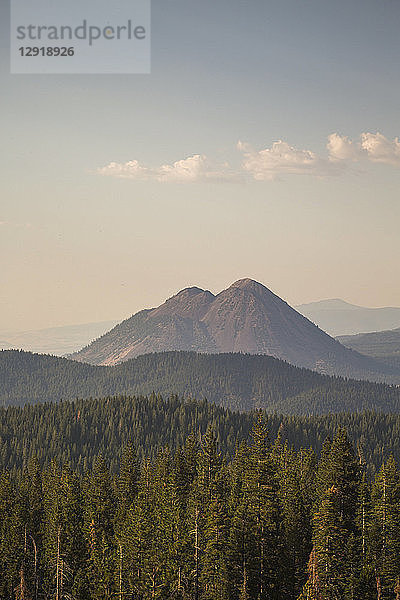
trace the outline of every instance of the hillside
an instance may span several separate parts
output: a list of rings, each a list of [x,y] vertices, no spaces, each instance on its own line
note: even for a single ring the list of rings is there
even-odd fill
[[[208,291],[195,287],[184,289],[157,308],[141,311],[123,322],[85,348],[70,357],[76,360],[97,365],[114,365],[146,353],[180,350],[208,353],[238,352],[269,355],[286,361],[294,365],[308,368],[324,373],[377,381],[400,382],[400,371],[388,366],[382,366],[370,359],[346,348],[312,323],[263,285],[249,279],[242,279],[215,296]]]
[[[94,366],[60,358],[14,351],[1,351],[0,356],[0,403],[4,405],[66,400],[77,398],[100,397],[117,394],[146,395],[156,392],[166,396],[177,394],[188,398],[207,399],[211,402],[231,409],[244,411],[257,408],[289,414],[321,414],[331,412],[374,410],[400,412],[400,387],[325,376],[306,369],[295,367],[272,357],[259,355],[227,354],[212,355],[181,352],[156,353],[142,356],[112,367]]]
[[[298,311],[329,334],[336,337],[346,335],[352,335],[360,333],[387,330],[400,327],[400,308],[396,307],[368,308],[354,305],[339,299],[331,299],[295,306]]]
[[[340,336],[338,339],[342,344],[358,352],[372,357],[386,364],[389,364],[400,368],[400,328],[392,330],[361,334],[350,336]]]
[[[31,458],[36,457],[43,466],[49,465],[53,459],[80,471],[84,471],[92,467],[100,454],[116,473],[118,469],[122,449],[132,443],[141,459],[153,457],[167,445],[173,452],[183,444],[187,436],[193,433],[198,437],[205,433],[210,424],[213,428],[224,456],[233,456],[237,444],[247,439],[256,418],[255,414],[233,412],[206,402],[185,401],[176,397],[164,398],[153,395],[148,397],[119,397],[67,402],[38,404],[33,406],[0,408],[0,470],[23,469]],[[400,462],[400,450],[398,442],[398,433],[400,429],[400,415],[372,413],[346,414],[340,413],[336,415],[312,416],[291,416],[275,414],[268,415],[268,427],[272,440],[279,434],[283,445],[286,441],[297,449],[311,447],[318,455],[326,438],[333,437],[338,428],[345,427],[351,440],[361,443],[363,456],[371,474],[392,453]]]

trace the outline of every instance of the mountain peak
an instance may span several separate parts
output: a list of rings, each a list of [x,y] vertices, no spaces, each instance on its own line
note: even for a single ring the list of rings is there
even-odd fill
[[[248,278],[244,278],[239,280],[235,282],[224,292],[222,294],[227,292],[228,290],[232,293],[236,290],[240,290],[248,293],[258,298],[262,303],[279,302],[277,303],[283,302],[280,298],[264,285],[252,279]]]
[[[345,375],[356,374],[370,370],[369,359],[349,350],[317,327],[262,284],[249,278],[244,278],[235,282],[227,289],[215,295],[196,286],[183,289],[159,307],[137,313],[88,347],[73,355],[75,359],[105,365],[115,364],[142,354],[173,350],[193,351],[210,353],[233,352],[271,355],[297,365],[325,372]]]
[[[232,284],[231,284],[230,288],[237,288],[252,292],[259,291],[271,291],[262,284],[252,279],[248,278],[244,278],[238,280]]]
[[[194,286],[183,289],[173,296],[160,306],[151,310],[149,314],[153,317],[168,316],[178,316],[196,319],[201,319],[207,311],[210,304],[214,299],[214,295],[210,292]]]
[[[188,287],[181,290],[174,296],[176,297],[192,297],[200,293],[204,293],[206,291],[198,287],[194,286],[192,287]]]

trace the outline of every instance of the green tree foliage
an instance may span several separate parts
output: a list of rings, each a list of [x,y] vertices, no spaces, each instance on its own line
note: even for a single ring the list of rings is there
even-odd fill
[[[371,494],[371,520],[370,530],[371,544],[370,548],[372,561],[375,565],[375,575],[378,600],[386,600],[400,595],[400,475],[392,456],[382,466],[374,481]]]
[[[195,525],[199,530],[196,543],[199,547],[201,566],[199,580],[202,590],[201,598],[205,600],[227,600],[227,592],[226,553],[228,530],[227,495],[228,488],[227,481],[227,472],[218,448],[218,443],[211,426],[205,434],[199,459],[198,484],[194,489],[198,501],[193,503],[195,508]]]
[[[94,465],[93,472],[85,479],[85,502],[84,525],[88,554],[88,578],[91,591],[91,597],[96,600],[108,600],[112,598],[115,578],[116,550],[114,542],[114,519],[116,507],[114,492],[109,471],[103,459],[100,455]]]
[[[52,356],[40,355],[19,351],[0,351],[0,405],[22,405],[26,403],[49,402],[94,396],[100,397],[122,394],[150,394],[154,392],[166,396],[177,394],[189,398],[207,398],[210,402],[235,410],[252,410],[261,408],[271,413],[276,412],[287,414],[325,414],[344,411],[375,410],[390,412],[400,412],[400,391],[398,385],[389,385],[322,375],[310,370],[293,366],[270,356],[234,353],[220,354],[199,354],[192,352],[167,352],[143,355],[115,366],[94,366]],[[400,383],[400,372],[396,371],[395,383]]]
[[[8,473],[2,473],[0,476],[0,597],[5,598],[12,598],[15,587],[25,579],[24,551],[25,535],[25,531],[21,517],[20,495],[16,489]]]
[[[315,501],[312,518],[313,528],[313,550],[310,559],[310,576],[305,588],[305,592],[311,600],[349,600],[355,598],[356,581],[360,566],[359,546],[360,534],[356,519],[360,485],[360,471],[355,454],[344,430],[340,429],[333,440],[325,443],[317,472]]]
[[[254,414],[232,412],[204,401],[186,400],[173,396],[168,399],[153,394],[148,397],[119,396],[111,398],[80,400],[69,402],[39,404],[33,406],[0,408],[0,470],[6,469],[13,473],[26,469],[30,460],[45,468],[54,460],[82,473],[92,469],[97,457],[101,454],[114,473],[119,469],[122,448],[133,444],[138,462],[146,458],[154,458],[161,449],[167,446],[174,452],[182,452],[187,439],[192,437],[195,445],[199,435],[204,435],[209,424],[213,425],[222,456],[226,458],[234,455],[236,446],[247,439],[254,422]],[[326,437],[332,437],[339,427],[345,428],[351,441],[362,455],[362,459],[367,476],[372,477],[382,464],[392,453],[396,461],[400,463],[400,448],[398,441],[400,430],[400,415],[366,412],[316,416],[284,416],[276,414],[268,415],[268,427],[272,438],[279,434],[281,446],[287,443],[297,450],[310,447],[319,455]],[[181,459],[182,476],[190,481],[192,477],[194,449],[190,458],[188,447]],[[311,456],[303,452],[299,469],[307,471]],[[300,484],[306,488],[314,483],[310,476]]]
[[[296,597],[300,592],[305,582],[305,573],[304,568],[311,550],[311,514],[310,497],[312,497],[314,468],[314,463],[312,455],[308,455],[309,461],[306,461],[305,451],[297,453],[286,444],[278,447],[280,451],[277,457],[277,475],[279,483],[279,497],[282,515],[282,538],[285,568],[282,584],[286,595],[290,597]]]
[[[227,437],[234,438],[232,414],[204,403],[187,405],[173,398],[171,406],[156,397],[139,401],[140,411],[150,411],[141,432],[144,453],[140,454],[132,441],[121,449],[108,428],[100,429],[97,424],[111,416],[124,432],[121,414],[122,399],[89,402],[89,408],[81,403],[64,403],[67,414],[91,424],[86,446],[73,439],[80,458],[72,468],[64,464],[63,455],[49,463],[30,456],[26,445],[23,466],[0,470],[0,600],[114,600],[298,600],[398,600],[400,593],[400,476],[394,457],[385,459],[372,478],[362,441],[354,446],[338,422],[326,418],[287,421],[274,415],[267,422],[262,412],[255,415],[249,437],[236,440],[236,448],[228,451]],[[178,416],[192,425],[192,433],[172,448],[152,444],[151,424],[157,428],[159,416],[156,408],[165,406],[169,416],[165,422],[173,424]],[[310,439],[317,439],[322,452],[294,446],[287,438],[290,425],[292,432],[304,431]],[[370,432],[387,417],[371,414],[348,418],[348,422]],[[103,447],[98,441],[104,431],[115,455],[109,460],[91,449],[93,460],[86,460],[91,443]],[[40,412],[43,428],[52,426],[46,415],[52,415],[55,434],[54,405],[50,413]],[[333,435],[320,445],[320,436],[332,426]],[[123,399],[129,408],[135,407],[133,400]],[[189,418],[188,405],[197,418]],[[237,415],[239,425],[244,423],[242,415]]]

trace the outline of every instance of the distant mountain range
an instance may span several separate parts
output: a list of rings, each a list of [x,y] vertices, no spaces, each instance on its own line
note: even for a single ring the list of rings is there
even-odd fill
[[[95,366],[58,357],[33,354],[20,351],[0,351],[0,405],[4,406],[92,397],[97,398],[118,395],[137,395],[161,394],[166,398],[173,394],[187,398],[206,399],[215,404],[241,411],[260,409],[283,414],[323,414],[373,410],[400,413],[400,387],[362,381],[357,381],[322,375],[313,371],[296,367],[269,356],[236,354],[200,354],[192,352],[174,352],[147,354],[111,367]]]
[[[296,309],[310,320],[332,336],[353,335],[353,334],[375,332],[392,329],[400,327],[400,308],[393,307],[373,308],[362,307],[351,304],[339,299],[330,299],[296,306]]]
[[[372,357],[386,364],[389,364],[400,368],[400,328],[379,332],[361,334],[350,336],[341,336],[337,338],[342,344],[361,353]]]
[[[237,352],[270,355],[295,365],[312,369],[324,373],[378,381],[400,382],[400,372],[394,368],[380,365],[371,359],[346,348],[315,325],[263,285],[250,279],[243,279],[234,283],[227,289],[216,295],[197,287],[186,288],[156,308],[141,311],[121,323],[79,352],[72,354],[70,358],[95,365],[114,365],[146,353],[180,350],[210,353]]]
[[[75,325],[49,328],[37,330],[23,331],[0,331],[0,349],[21,349],[32,352],[52,354],[59,356],[72,353],[78,350],[103,334],[117,324],[116,320]]]

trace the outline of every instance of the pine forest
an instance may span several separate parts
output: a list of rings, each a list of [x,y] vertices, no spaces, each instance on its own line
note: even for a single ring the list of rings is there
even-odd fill
[[[5,599],[45,600],[49,599],[106,600],[113,598],[135,600],[165,599],[188,600],[392,600],[400,598],[400,474],[393,455],[384,460],[371,477],[361,444],[351,443],[344,428],[337,427],[334,436],[326,438],[319,454],[307,447],[296,449],[283,439],[281,428],[271,440],[268,421],[260,414],[254,415],[250,435],[236,444],[233,452],[222,452],[214,425],[209,425],[203,434],[192,432],[173,451],[164,446],[150,459],[139,455],[133,444],[126,444],[116,473],[100,453],[88,468],[72,468],[56,459],[44,466],[32,455],[22,467],[2,471],[0,482],[0,597]]]

